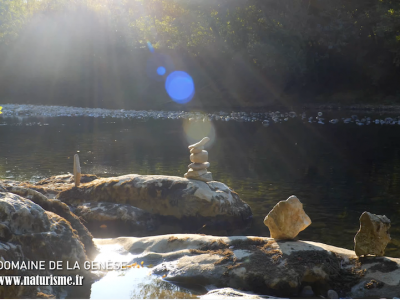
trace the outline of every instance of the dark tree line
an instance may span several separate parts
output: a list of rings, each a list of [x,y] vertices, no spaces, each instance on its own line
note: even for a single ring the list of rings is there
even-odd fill
[[[400,100],[400,2],[385,0],[341,0],[333,1],[311,0],[118,0],[0,0],[0,103],[28,103],[119,108],[164,108],[173,107],[164,88],[164,78],[155,78],[148,69],[156,63],[167,67],[167,73],[175,69],[187,71],[194,78],[196,93],[190,105],[204,108],[223,107],[259,107],[275,103],[289,105],[314,102],[326,102],[391,104]],[[149,43],[155,49],[150,52]]]

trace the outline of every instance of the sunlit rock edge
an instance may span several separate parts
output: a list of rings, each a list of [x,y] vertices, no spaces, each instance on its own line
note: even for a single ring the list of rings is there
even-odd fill
[[[141,238],[125,237],[110,239],[94,239],[96,245],[100,247],[115,245],[121,246],[128,252],[137,255],[137,260],[154,265],[153,274],[165,277],[167,281],[188,285],[193,284],[212,285],[218,288],[230,287],[242,291],[249,291],[257,294],[284,297],[299,297],[303,286],[311,286],[317,296],[327,297],[327,291],[331,289],[337,291],[340,297],[363,298],[390,298],[397,297],[400,293],[400,259],[385,257],[372,257],[358,258],[353,251],[320,243],[307,241],[277,241],[271,238],[247,236],[235,236],[227,237],[190,234],[174,234]]]

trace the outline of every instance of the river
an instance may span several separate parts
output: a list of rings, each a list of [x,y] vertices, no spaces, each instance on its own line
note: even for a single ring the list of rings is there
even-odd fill
[[[387,245],[386,255],[400,258],[400,126],[381,125],[359,126],[355,124],[327,124],[310,123],[300,118],[294,118],[265,127],[261,122],[233,122],[156,119],[143,120],[83,117],[30,118],[0,117],[0,178],[6,179],[36,181],[50,176],[72,172],[74,153],[79,153],[83,173],[89,173],[101,176],[115,176],[132,173],[183,176],[190,162],[187,145],[209,135],[212,139],[208,146],[210,167],[214,180],[223,182],[235,190],[252,208],[254,215],[254,223],[243,235],[269,236],[268,228],[263,224],[263,219],[278,201],[286,199],[291,195],[296,195],[304,205],[305,210],[312,220],[312,225],[299,234],[299,239],[316,241],[352,250],[354,236],[359,228],[359,218],[363,211],[386,215],[391,221],[392,242]]]

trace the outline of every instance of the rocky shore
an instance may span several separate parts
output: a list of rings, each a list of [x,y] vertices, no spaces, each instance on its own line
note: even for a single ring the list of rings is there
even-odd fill
[[[356,106],[322,105],[306,105],[299,108],[282,108],[282,111],[276,110],[270,110],[272,108],[258,109],[258,112],[240,111],[226,112],[228,111],[212,112],[212,113],[201,111],[172,111],[136,110],[89,108],[58,106],[28,105],[24,104],[0,104],[2,107],[2,113],[0,117],[15,117],[20,118],[35,117],[42,118],[65,117],[86,117],[101,118],[132,119],[141,121],[154,120],[186,120],[190,122],[208,122],[212,121],[233,122],[261,122],[266,127],[272,124],[286,122],[292,119],[297,119],[304,123],[327,124],[325,123],[335,124],[342,123],[346,124],[367,125],[400,125],[400,116],[394,116],[391,114],[400,112],[400,106],[376,106],[362,105]],[[322,113],[334,113],[338,111],[348,111],[346,117],[341,116],[340,118],[326,119]],[[379,114],[379,118],[371,118],[369,112],[376,115]],[[383,113],[391,115],[382,116]],[[48,124],[43,124],[39,122],[40,126]],[[361,114],[359,117],[355,113]]]
[[[266,218],[265,223],[275,238],[247,236],[240,236],[240,232],[252,223],[252,213],[250,208],[233,190],[222,183],[214,181],[207,182],[172,176],[128,174],[124,176],[105,178],[81,174],[80,185],[76,186],[72,175],[60,175],[35,183],[0,180],[0,256],[3,261],[16,261],[61,260],[69,263],[91,261],[102,247],[117,246],[135,257],[130,263],[153,265],[151,271],[153,275],[178,284],[189,286],[193,284],[219,288],[202,297],[243,297],[256,300],[261,294],[273,297],[308,298],[391,298],[400,296],[400,259],[367,255],[371,249],[367,249],[363,257],[358,257],[354,251],[314,242],[294,240],[297,233],[312,224],[295,195],[278,203]],[[61,287],[0,287],[0,298],[39,298],[45,295],[59,298],[73,292],[74,288],[68,289]],[[388,225],[383,231],[387,232],[391,221],[382,217],[376,220],[373,227],[364,227],[370,237],[374,237],[375,227],[385,221]],[[96,278],[93,273],[87,272],[88,293],[90,293],[90,283]],[[4,275],[26,275],[22,269]],[[110,238],[92,238],[100,233],[105,232]],[[57,272],[42,271],[43,275],[57,274]],[[282,231],[292,233],[282,238]],[[360,230],[359,239],[366,235]],[[377,217],[369,213],[369,220]],[[366,249],[359,241],[359,247]]]

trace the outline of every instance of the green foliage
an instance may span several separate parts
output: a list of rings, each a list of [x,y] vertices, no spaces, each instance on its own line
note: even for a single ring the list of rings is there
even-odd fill
[[[27,11],[27,5],[21,0],[0,0],[0,43],[8,44],[18,36],[18,33],[22,26],[24,22]]]
[[[399,92],[397,86],[400,74],[400,2],[389,0],[346,0],[330,1],[308,0],[218,0],[68,0],[0,0],[0,50],[0,66],[5,66],[3,77],[0,83],[0,96],[14,97],[13,93],[18,87],[10,85],[11,78],[21,86],[18,98],[24,98],[23,93],[43,98],[45,91],[49,98],[63,95],[75,103],[92,96],[91,105],[101,105],[94,95],[99,88],[103,98],[114,96],[126,104],[133,97],[142,97],[152,90],[156,98],[164,97],[162,86],[156,86],[148,81],[143,72],[148,55],[147,42],[151,43],[157,52],[175,54],[179,67],[191,71],[202,94],[205,99],[211,94],[220,99],[231,97],[240,106],[249,104],[242,98],[245,93],[250,100],[273,90],[273,97],[278,98],[294,89],[299,92],[305,89],[318,94],[321,90],[374,89],[395,95]],[[52,80],[52,89],[47,88]],[[267,79],[269,86],[264,85]]]

